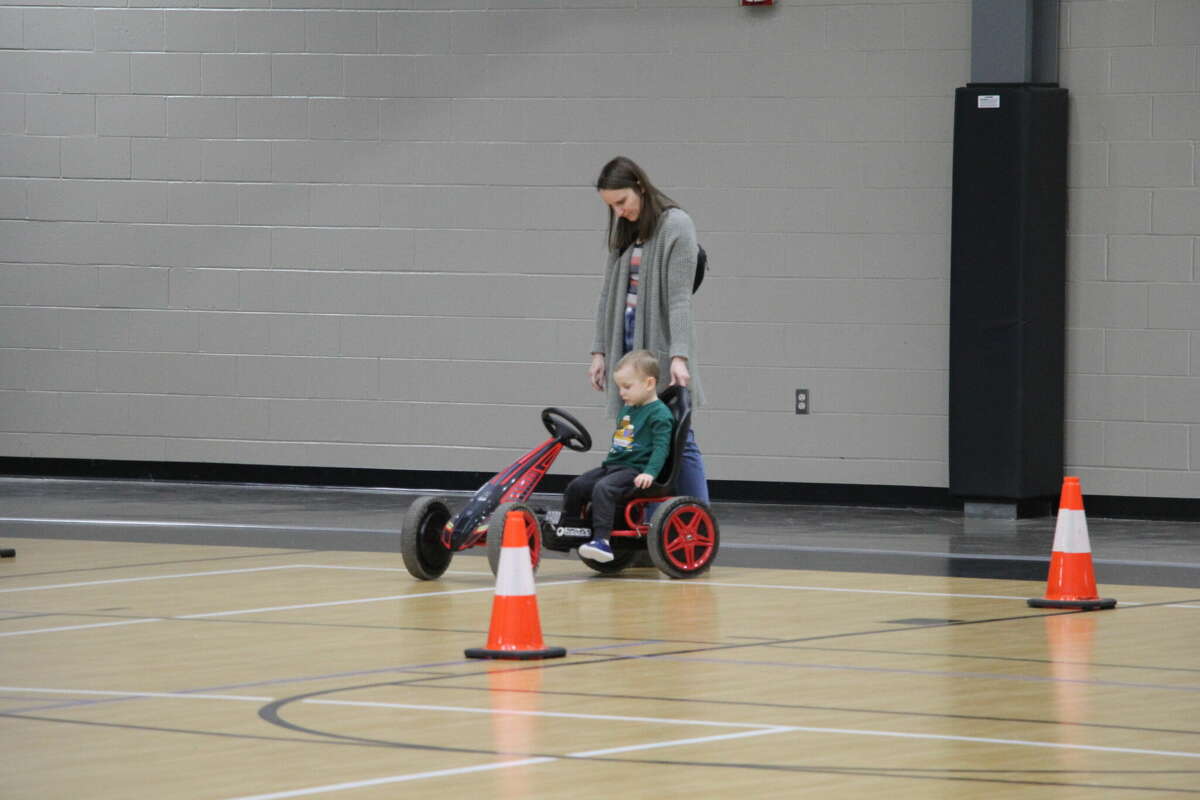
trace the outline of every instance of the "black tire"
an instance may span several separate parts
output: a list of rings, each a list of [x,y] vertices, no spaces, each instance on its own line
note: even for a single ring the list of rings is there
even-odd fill
[[[401,552],[404,564],[412,576],[420,580],[432,580],[440,577],[449,566],[453,552],[443,544],[441,534],[451,515],[448,506],[439,497],[421,497],[412,504],[405,516],[401,532]]]
[[[633,563],[638,553],[644,551],[634,550],[619,551],[614,551],[614,559],[609,562],[600,562],[580,555],[579,558],[583,563],[596,572],[603,575],[609,575],[618,574]]]
[[[488,562],[494,576],[498,572],[501,552],[503,545],[503,537],[505,522],[510,511],[519,511],[525,514],[529,548],[532,568],[536,572],[540,564],[542,547],[541,532],[541,524],[536,514],[530,506],[522,503],[506,503],[499,506],[489,519],[486,536]]]
[[[661,504],[653,515],[647,535],[647,546],[652,561],[660,571],[672,578],[690,578],[701,574],[711,567],[719,548],[719,526],[708,505],[694,497],[675,497]]]

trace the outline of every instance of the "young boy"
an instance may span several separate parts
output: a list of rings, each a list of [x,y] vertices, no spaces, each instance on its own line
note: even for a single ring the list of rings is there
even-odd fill
[[[617,364],[612,376],[624,405],[619,414],[610,450],[602,465],[579,476],[569,484],[564,494],[563,517],[578,517],[584,503],[590,499],[593,539],[579,547],[580,555],[599,562],[608,562],[614,559],[610,538],[617,503],[634,488],[648,488],[654,481],[668,456],[674,420],[672,413],[657,396],[657,384],[660,372],[657,358],[647,350],[635,350],[625,355]]]

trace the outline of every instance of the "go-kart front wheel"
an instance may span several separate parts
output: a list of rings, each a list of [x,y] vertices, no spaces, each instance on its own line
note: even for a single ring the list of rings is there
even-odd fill
[[[719,528],[716,520],[707,504],[694,497],[675,497],[662,503],[653,514],[647,536],[647,546],[652,561],[661,572],[673,578],[690,578],[701,574],[711,567],[719,548]]]
[[[431,580],[440,577],[449,566],[453,552],[443,544],[441,533],[450,518],[450,510],[439,497],[423,497],[416,500],[406,513],[401,531],[401,553],[405,566],[413,577],[422,580]]]
[[[489,520],[486,534],[487,554],[489,565],[494,575],[498,573],[505,525],[509,512],[515,511],[524,515],[526,533],[532,568],[535,572],[540,564],[541,550],[541,523],[532,508],[522,503],[506,503],[499,506],[493,513]]]

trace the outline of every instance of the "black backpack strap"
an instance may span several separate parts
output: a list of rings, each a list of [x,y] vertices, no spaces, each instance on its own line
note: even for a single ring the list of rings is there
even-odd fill
[[[706,252],[702,246],[698,246],[698,255],[694,279],[693,294],[698,290],[703,282],[707,268],[707,256]]]

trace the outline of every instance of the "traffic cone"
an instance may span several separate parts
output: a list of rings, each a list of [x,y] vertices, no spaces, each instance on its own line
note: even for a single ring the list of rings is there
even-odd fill
[[[1098,598],[1079,477],[1064,477],[1050,564],[1046,594],[1044,598],[1032,598],[1027,601],[1029,606],[1037,608],[1062,608],[1088,610],[1109,609],[1116,606],[1116,599]]]
[[[506,517],[488,640],[485,648],[469,648],[464,651],[468,658],[512,659],[531,660],[566,656],[566,649],[559,647],[546,648],[542,637],[524,514],[514,510]]]

